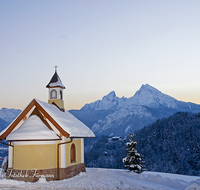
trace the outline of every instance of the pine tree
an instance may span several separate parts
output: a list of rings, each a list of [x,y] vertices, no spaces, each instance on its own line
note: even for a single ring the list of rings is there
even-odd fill
[[[127,149],[126,147],[127,153],[127,157],[126,157],[121,160],[125,163],[125,167],[128,167],[129,170],[139,174],[143,172],[144,170],[145,172],[144,165],[143,166],[144,162],[143,160],[142,162],[142,155],[138,153],[137,152],[137,142],[134,142],[133,139],[134,134],[132,135],[130,135],[130,139],[128,140],[131,142],[127,142]]]

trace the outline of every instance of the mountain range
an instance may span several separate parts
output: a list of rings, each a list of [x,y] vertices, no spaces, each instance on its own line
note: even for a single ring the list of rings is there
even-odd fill
[[[3,108],[0,110],[0,118],[4,120],[8,123],[10,124],[16,117],[17,116],[21,113],[21,110],[17,109],[15,109],[11,108],[13,109]]]
[[[195,113],[200,111],[200,105],[189,102],[178,101],[174,98],[170,96],[165,94],[153,87],[148,84],[144,84],[131,98],[121,97],[122,98],[117,97],[114,91],[112,91],[108,94],[101,99],[103,100],[98,100],[89,104],[85,104],[80,110],[70,110],[68,111],[88,126],[97,135],[111,135],[124,136],[131,132],[133,132],[142,128],[146,125],[150,124],[154,122],[158,119],[172,115],[176,112],[181,112],[185,111]],[[0,111],[0,127],[5,128],[21,111],[21,110],[2,108]]]
[[[11,108],[13,109],[3,108],[0,110],[0,129],[1,131],[9,125],[21,112],[21,110],[17,109],[15,109]]]
[[[176,112],[182,111],[186,111],[190,112],[195,113],[200,111],[200,105],[188,102],[179,101],[172,97],[163,93],[150,85],[146,84],[141,86],[141,87],[132,97],[128,98],[123,97],[121,98],[117,97],[114,91],[103,97],[102,100],[98,100],[92,103],[84,105],[80,110],[71,110],[69,111],[84,123],[89,126],[96,135],[118,135],[123,136],[129,133],[142,128],[146,125],[150,124],[161,118],[170,116]]]

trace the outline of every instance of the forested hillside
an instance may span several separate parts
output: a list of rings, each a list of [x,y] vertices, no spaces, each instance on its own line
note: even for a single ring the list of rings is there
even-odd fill
[[[98,139],[90,151],[86,152],[85,153],[85,163],[87,167],[91,167],[110,168],[115,168],[119,169],[120,168],[124,168],[124,165],[122,161],[122,158],[125,154],[126,156],[125,144],[124,140],[121,138],[111,138],[108,136],[104,136],[100,137],[97,137]],[[90,144],[88,143],[93,141],[89,139],[85,141],[90,141],[85,144],[85,145]]]
[[[138,145],[138,151],[144,155],[145,164],[147,169],[153,171],[159,171],[172,173],[192,175],[200,175],[200,113],[193,114],[186,112],[178,112],[172,116],[158,120],[153,124],[142,129],[136,132],[135,140],[139,142]]]
[[[178,112],[172,116],[158,120],[154,123],[152,125],[146,126],[142,129],[135,132],[134,141],[138,141],[138,152],[144,155],[145,165],[147,170],[152,171],[156,171],[170,173],[193,175],[200,175],[200,113],[194,114],[186,112]],[[116,141],[110,141],[111,137],[105,136],[98,140],[91,150],[86,153],[85,158],[86,166],[97,167],[122,168],[124,164],[118,164],[121,162],[122,158],[126,156],[126,150],[125,152],[126,143],[123,139]]]

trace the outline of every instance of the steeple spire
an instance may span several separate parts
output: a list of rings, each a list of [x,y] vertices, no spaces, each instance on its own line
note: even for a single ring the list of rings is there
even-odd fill
[[[65,89],[65,87],[62,83],[60,78],[59,77],[57,73],[57,67],[59,66],[55,65],[55,72],[49,83],[47,84],[46,88],[49,88],[49,97],[48,102],[49,104],[53,104],[57,106],[62,111],[64,111],[64,107],[63,94],[63,89]]]
[[[60,87],[64,89],[65,89],[65,87],[62,83],[62,82],[57,73],[57,66],[55,66],[55,72],[49,83],[48,83],[46,87],[49,88],[56,87]]]

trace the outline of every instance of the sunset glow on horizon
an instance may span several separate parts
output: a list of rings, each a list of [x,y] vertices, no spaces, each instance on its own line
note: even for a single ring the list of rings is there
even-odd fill
[[[61,0],[57,1],[49,0],[34,0],[27,1],[23,0],[0,1],[0,60],[1,68],[0,72],[1,94],[0,109],[3,107],[23,110],[34,98],[48,102],[48,90],[46,86],[55,72],[54,65],[58,66],[58,74],[66,88],[64,92],[65,109],[79,109],[86,104],[101,99],[111,91],[115,91],[118,97],[131,97],[144,84],[149,84],[162,92],[182,101],[200,104],[200,77],[199,73],[200,67],[200,27],[199,23],[200,17],[200,1],[196,0],[189,1],[183,0],[177,0],[161,1],[157,0],[149,1],[138,1],[134,0],[120,1],[93,0],[77,1]]]

